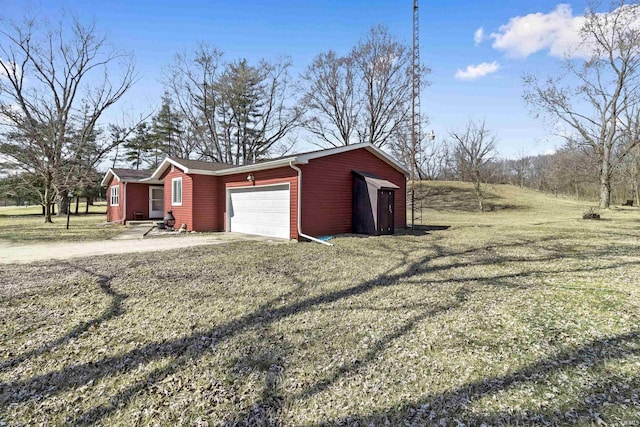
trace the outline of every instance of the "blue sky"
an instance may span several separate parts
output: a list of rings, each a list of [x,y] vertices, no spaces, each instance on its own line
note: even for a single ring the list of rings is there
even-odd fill
[[[115,47],[132,51],[136,58],[140,80],[111,116],[124,109],[142,112],[158,105],[162,90],[162,68],[169,64],[174,53],[193,47],[200,41],[210,42],[224,52],[227,60],[246,58],[250,61],[282,55],[290,56],[294,64],[293,74],[301,72],[318,53],[331,49],[345,54],[371,26],[381,24],[406,43],[411,43],[412,0],[363,1],[357,0],[338,0],[261,1],[253,0],[171,1],[125,0],[40,1],[0,0],[4,16],[16,19],[32,10],[44,16],[64,8],[85,18],[93,17]],[[489,128],[495,131],[500,141],[499,150],[502,157],[545,153],[561,143],[541,120],[533,118],[522,98],[522,77],[524,73],[537,73],[545,76],[555,71],[560,63],[558,51],[567,45],[573,16],[582,14],[587,2],[562,3],[553,1],[475,0],[424,1],[420,2],[420,31],[421,60],[432,69],[431,85],[422,89],[422,111],[431,117],[431,127],[439,139],[447,136],[450,130],[464,125],[468,119],[485,120]],[[302,142],[300,150],[307,148]]]

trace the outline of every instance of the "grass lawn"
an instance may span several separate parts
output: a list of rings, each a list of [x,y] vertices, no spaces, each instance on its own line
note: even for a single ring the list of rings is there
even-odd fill
[[[168,258],[166,253],[102,257],[44,264],[2,266],[0,278],[0,424],[15,425],[336,425],[532,425],[583,424],[636,425],[640,416],[640,212],[635,209],[612,209],[599,221],[579,220],[586,204],[502,186],[491,188],[495,211],[479,214],[469,211],[466,185],[440,183],[421,186],[419,194],[426,196],[420,235],[335,239],[333,248],[315,244],[280,244],[249,242],[181,250]]]
[[[100,226],[96,225],[106,221],[106,204],[95,204],[89,208],[89,215],[84,215],[84,203],[81,203],[79,211],[81,215],[70,215],[70,228],[66,230],[66,216],[52,216],[53,222],[45,225],[40,206],[18,207],[14,206],[0,207],[0,239],[18,243],[27,243],[73,241],[97,240],[106,239],[122,232],[123,227],[118,225]],[[75,204],[72,204],[72,213],[75,209]]]

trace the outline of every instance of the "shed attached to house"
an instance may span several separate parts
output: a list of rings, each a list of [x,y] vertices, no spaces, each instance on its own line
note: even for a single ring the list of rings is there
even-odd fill
[[[353,233],[374,235],[393,234],[395,230],[395,222],[394,218],[395,206],[395,193],[400,187],[394,183],[367,172],[357,171],[353,171],[353,188],[352,195],[353,199],[352,208]]]
[[[239,166],[174,158],[166,158],[149,178],[141,179],[140,183],[159,182],[164,186],[164,213],[171,209],[176,221],[176,226],[186,225],[188,231],[228,231],[282,238],[300,239],[306,236],[318,236],[353,232],[352,211],[353,169],[379,177],[395,187],[394,200],[395,208],[389,217],[393,227],[406,227],[406,170],[384,152],[369,144],[358,144],[348,146],[310,152]]]
[[[159,219],[163,217],[164,209],[164,189],[162,180],[150,180],[153,171],[111,168],[106,174],[102,181],[101,185],[107,187],[107,221],[125,224],[128,220]]]

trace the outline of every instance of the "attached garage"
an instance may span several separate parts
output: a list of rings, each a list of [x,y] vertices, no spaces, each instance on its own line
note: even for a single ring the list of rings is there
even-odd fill
[[[290,238],[290,188],[289,184],[280,185],[227,189],[227,221],[228,227],[227,231],[283,238]]]

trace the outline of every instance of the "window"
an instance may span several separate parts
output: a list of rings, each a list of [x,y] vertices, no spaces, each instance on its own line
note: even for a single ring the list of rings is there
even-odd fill
[[[119,204],[119,186],[112,186],[110,189],[110,205],[113,206],[118,206]]]
[[[179,206],[183,205],[182,204],[182,178],[176,178],[172,179],[172,205]]]

